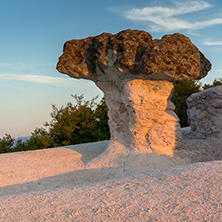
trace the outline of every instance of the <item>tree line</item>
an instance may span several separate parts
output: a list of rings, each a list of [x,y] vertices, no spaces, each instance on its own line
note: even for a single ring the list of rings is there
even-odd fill
[[[0,153],[4,153],[39,149],[60,146],[70,145],[100,141],[107,140],[110,138],[110,133],[108,123],[108,118],[107,114],[108,110],[103,97],[99,103],[95,102],[99,97],[95,97],[90,100],[84,100],[84,95],[70,95],[75,99],[75,103],[68,102],[66,105],[59,108],[52,104],[51,120],[44,123],[44,128],[36,128],[31,134],[31,138],[24,142],[20,139],[16,140],[10,134],[6,134],[0,140]],[[175,113],[179,116],[181,128],[188,126],[187,119],[187,114],[186,112],[187,108],[186,99],[192,94],[215,86],[222,85],[222,79],[215,79],[212,84],[202,84],[201,82],[192,80],[186,80],[178,81],[175,85],[172,97],[172,101],[175,105]]]

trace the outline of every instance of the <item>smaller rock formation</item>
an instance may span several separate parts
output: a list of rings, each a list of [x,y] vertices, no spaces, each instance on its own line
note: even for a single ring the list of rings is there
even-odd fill
[[[187,109],[188,118],[188,122],[191,128],[190,138],[195,138],[199,139],[208,138],[222,138],[222,86],[216,86],[218,87],[213,87],[208,89],[201,92],[192,94],[187,100],[188,110]]]

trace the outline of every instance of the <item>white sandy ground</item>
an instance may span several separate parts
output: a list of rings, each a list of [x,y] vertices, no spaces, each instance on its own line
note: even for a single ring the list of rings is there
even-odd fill
[[[184,150],[190,153],[192,162],[199,162],[158,170],[149,170],[140,174],[128,175],[119,169],[85,169],[85,164],[97,156],[105,150],[107,141],[65,147],[6,154],[0,154],[0,221],[4,222],[23,221],[89,221],[207,221],[222,221],[222,160],[222,139],[202,140],[191,140],[184,137]]]

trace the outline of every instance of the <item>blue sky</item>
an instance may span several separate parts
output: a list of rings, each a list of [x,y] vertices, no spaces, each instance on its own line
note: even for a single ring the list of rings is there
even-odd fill
[[[0,0],[0,26],[1,30],[0,45],[0,138],[7,132],[15,137],[22,136],[28,136],[37,127],[42,127],[44,122],[50,120],[51,104],[55,104],[57,108],[74,99],[69,94],[84,94],[86,100],[98,95],[102,97],[102,92],[90,81],[72,79],[56,71],[56,64],[62,52],[63,45],[67,40],[83,38],[100,34],[104,32],[115,33],[125,29],[136,29],[148,31],[155,38],[160,38],[164,35],[179,32],[188,36],[191,40],[205,55],[213,65],[212,71],[201,82],[206,83],[212,83],[215,78],[222,78],[222,2],[218,0],[209,0],[205,1],[195,0],[180,1],[172,0],[114,0],[110,1],[98,0],[91,1],[81,0],[7,0]]]

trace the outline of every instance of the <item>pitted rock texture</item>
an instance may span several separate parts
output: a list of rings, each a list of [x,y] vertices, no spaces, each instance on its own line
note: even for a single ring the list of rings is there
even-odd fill
[[[115,35],[104,33],[95,37],[90,37],[80,40],[72,40],[65,43],[63,54],[59,59],[57,66],[58,71],[74,78],[81,78],[93,80],[104,93],[106,103],[109,109],[108,115],[111,134],[111,139],[107,149],[101,156],[99,161],[96,160],[90,165],[96,167],[115,167],[126,165],[126,157],[132,160],[139,153],[150,153],[163,154],[174,156],[176,149],[181,147],[182,139],[179,121],[176,115],[173,111],[175,107],[171,101],[171,96],[175,81],[186,78],[195,79],[203,78],[211,68],[211,64],[191,41],[186,37],[178,33],[164,36],[161,40],[152,40],[152,36],[147,32],[135,30],[125,30]]]
[[[188,110],[187,109],[188,118],[188,122],[191,128],[190,138],[222,138],[222,86],[216,86],[218,87],[213,87],[203,91],[199,93],[195,93],[190,96],[187,100]]]
[[[161,40],[156,39],[152,41],[152,36],[148,33],[144,31],[132,30],[125,30],[115,35],[104,33],[98,36],[79,40],[71,40],[65,43],[63,55],[60,57],[57,69],[61,72],[69,75],[75,78],[85,78],[95,81],[101,80],[101,77],[106,77],[107,69],[112,68],[117,69],[120,79],[125,79],[125,72],[134,74],[134,78],[157,79],[162,79],[179,80],[185,78],[196,79],[200,79],[206,76],[211,67],[210,63],[198,49],[197,47],[192,44],[188,37],[178,33],[164,36]]]

